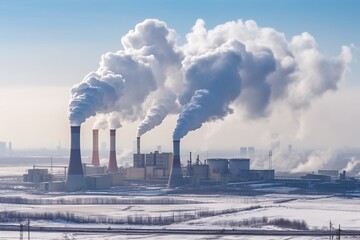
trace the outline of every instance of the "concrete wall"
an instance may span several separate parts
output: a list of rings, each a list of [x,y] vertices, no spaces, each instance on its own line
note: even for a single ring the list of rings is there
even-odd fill
[[[145,168],[128,168],[127,170],[126,168],[126,173],[127,179],[139,180],[140,179],[145,179]]]

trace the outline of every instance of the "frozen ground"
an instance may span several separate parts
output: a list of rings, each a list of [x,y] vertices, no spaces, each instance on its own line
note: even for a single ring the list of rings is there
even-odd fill
[[[277,194],[269,194],[258,196],[210,195],[168,195],[163,191],[157,188],[139,189],[123,188],[113,191],[101,192],[83,192],[78,195],[58,193],[52,194],[38,194],[7,190],[0,191],[0,198],[20,197],[26,199],[40,199],[54,201],[63,200],[62,204],[28,204],[0,203],[0,212],[11,211],[22,214],[57,213],[72,213],[76,215],[95,218],[100,217],[114,219],[126,219],[130,216],[157,217],[175,217],[186,214],[196,216],[193,220],[177,222],[166,226],[152,226],[158,228],[195,228],[199,229],[250,228],[246,226],[229,226],[229,222],[235,223],[254,218],[261,218],[265,217],[269,219],[283,218],[291,220],[304,220],[311,229],[328,229],[330,220],[336,228],[340,225],[342,229],[351,229],[360,230],[360,194],[344,197],[325,195],[305,195],[283,194],[287,189],[280,188]],[[328,239],[328,237],[266,237],[262,236],[256,237],[242,236],[170,235],[149,234],[145,235],[92,234],[76,233],[43,233],[31,232],[31,239],[36,240],[45,239],[49,240],[68,239],[80,239],[84,240],[107,239],[111,240],[120,239],[146,239],[155,240],[180,239],[184,240],[191,239],[241,239],[268,240],[272,239],[293,240]],[[93,226],[106,228],[110,226],[117,227],[150,227],[141,225],[112,225],[107,223],[91,224],[82,224],[69,222],[59,219],[55,221],[31,220],[31,226]],[[19,239],[19,232],[0,232],[0,240]],[[98,198],[109,199],[119,199],[119,204],[92,204],[91,201]],[[216,215],[205,217],[200,215],[201,211],[218,211]],[[267,225],[256,227],[262,229],[279,229],[278,227]],[[0,176],[10,175],[14,169],[0,172]],[[235,209],[236,211],[226,214],[220,212]],[[12,220],[11,224],[20,224],[19,220]],[[354,239],[354,237],[342,237],[342,239]],[[76,201],[79,203],[70,205],[71,201]],[[24,239],[27,239],[27,233],[24,231]],[[167,204],[171,200],[175,204]],[[165,199],[166,204],[161,203]]]
[[[186,213],[196,215],[197,212],[214,210],[219,211],[233,209],[245,209],[253,206],[255,209],[226,214],[220,214],[209,217],[200,217],[196,219],[167,225],[166,228],[202,228],[207,229],[220,228],[229,228],[228,221],[234,222],[248,219],[265,217],[269,219],[282,218],[293,220],[304,220],[310,228],[328,229],[329,220],[337,227],[340,223],[342,229],[360,229],[360,198],[356,197],[349,198],[330,196],[312,196],[272,194],[253,197],[235,196],[205,195],[142,196],[106,196],[101,198],[115,198],[123,200],[140,199],[146,202],[156,202],[166,198],[181,202],[190,200],[195,202],[188,204],[141,204],[135,203],[131,204],[77,205],[42,205],[20,204],[0,204],[0,211],[12,211],[26,213],[36,213],[69,212],[83,216],[118,218],[125,218],[129,216],[150,216],[154,217],[165,216],[175,216]],[[290,239],[329,239],[322,237],[265,237],[213,236],[200,235],[196,236],[183,235],[116,235],[109,234],[103,235],[96,234],[54,233],[35,233],[31,233],[31,239],[130,239],[174,239]],[[98,198],[98,195],[82,195],[78,196],[70,195],[38,195],[26,194],[18,195],[18,193],[14,195],[26,198],[59,199],[75,199],[79,198],[86,199]],[[60,220],[52,222],[46,221],[32,221],[31,226],[84,226],[80,224],[76,224]],[[18,239],[19,232],[1,232],[0,239]],[[149,227],[147,226],[123,225],[111,225],[115,227]],[[259,228],[268,229],[276,229],[277,227],[267,225]],[[111,224],[95,224],[96,227],[107,227]],[[237,228],[249,228],[242,226],[236,227]],[[342,238],[346,240],[355,238]],[[86,227],[93,224],[85,224]],[[153,226],[158,228],[163,226]]]

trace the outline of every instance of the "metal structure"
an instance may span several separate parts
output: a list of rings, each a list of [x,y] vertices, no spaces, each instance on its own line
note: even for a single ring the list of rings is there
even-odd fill
[[[19,239],[21,240],[25,239],[23,238],[24,236],[24,227],[27,226],[27,230],[28,234],[27,233],[28,237],[28,240],[30,240],[30,220],[28,219],[26,223],[27,224],[21,223],[20,222],[19,235],[20,233]]]
[[[140,136],[138,136],[137,139],[137,154],[140,154]]]

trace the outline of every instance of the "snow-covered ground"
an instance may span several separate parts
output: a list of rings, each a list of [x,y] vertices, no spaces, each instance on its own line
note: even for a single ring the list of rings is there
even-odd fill
[[[360,223],[360,198],[355,197],[349,198],[330,196],[310,196],[298,195],[271,194],[260,196],[196,195],[150,196],[101,196],[105,198],[116,198],[124,200],[135,199],[140,199],[146,202],[157,202],[164,198],[170,198],[180,202],[190,200],[194,203],[184,204],[118,204],[91,205],[39,205],[17,204],[0,204],[0,211],[11,211],[31,213],[70,212],[78,215],[95,217],[100,216],[112,218],[125,218],[129,216],[175,216],[186,213],[195,214],[200,211],[219,211],[233,209],[240,209],[236,212],[208,217],[197,217],[197,219],[167,225],[166,228],[203,228],[208,229],[219,228],[230,228],[226,223],[230,221],[235,222],[253,218],[267,217],[268,219],[283,218],[291,220],[304,220],[310,228],[328,229],[330,220],[336,228],[339,224],[343,229],[359,229]],[[111,234],[101,235],[97,234],[53,233],[34,233],[31,233],[31,239],[132,239],[246,239],[329,239],[325,237],[261,237],[217,236],[161,235],[123,235]],[[22,198],[65,199],[85,198],[84,199],[98,198],[98,195],[81,195],[77,196],[71,195],[42,195],[22,194]],[[41,221],[32,221],[31,226],[79,226],[84,224],[76,224],[60,220],[55,222]],[[0,239],[18,239],[19,232],[1,232]],[[111,225],[115,227],[138,227],[134,225]],[[107,227],[111,224],[95,224],[96,227]],[[275,226],[261,226],[265,229],[275,229]],[[254,209],[241,211],[241,209],[247,209],[254,206]],[[86,227],[94,224],[85,224]],[[346,240],[355,238],[342,238]],[[27,237],[26,231],[23,235]],[[238,228],[248,228],[242,226]],[[162,226],[153,226],[158,228]]]

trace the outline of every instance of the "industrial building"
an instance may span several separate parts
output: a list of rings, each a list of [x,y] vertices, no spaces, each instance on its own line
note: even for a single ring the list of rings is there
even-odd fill
[[[38,183],[42,182],[46,182],[51,181],[53,175],[49,174],[48,169],[44,169],[34,168],[32,169],[28,169],[26,174],[23,175],[23,181],[26,182]]]
[[[269,181],[275,178],[275,170],[254,170],[250,169],[250,158],[233,158],[229,159],[225,158],[212,158],[205,161],[209,167],[209,178],[213,180],[223,180],[225,177],[229,182],[242,181]]]
[[[149,179],[167,180],[169,177],[171,168],[172,168],[173,153],[167,152],[161,153],[158,151],[156,151],[144,154],[140,153],[140,136],[137,139],[137,153],[133,154],[133,167],[127,169],[126,174],[127,179],[132,180],[151,180]]]
[[[313,188],[325,190],[333,190],[356,189],[359,185],[358,181],[346,177],[345,172],[339,174],[339,170],[319,170],[317,174],[308,174],[297,179],[275,179],[275,170],[271,169],[271,162],[268,169],[251,169],[251,161],[250,157],[230,158],[208,158],[202,161],[197,157],[193,164],[191,155],[186,165],[181,165],[180,152],[180,140],[173,140],[173,152],[164,152],[156,151],[148,153],[140,153],[140,137],[137,138],[137,151],[133,155],[133,167],[127,168],[118,168],[116,158],[116,137],[115,130],[110,130],[110,149],[108,166],[100,166],[100,161],[98,145],[98,130],[93,130],[93,148],[91,164],[81,163],[80,138],[80,126],[71,127],[71,147],[69,163],[68,167],[62,166],[57,166],[65,169],[66,174],[62,174],[55,176],[46,169],[35,166],[23,175],[23,181],[43,191],[58,191],[103,190],[133,182],[146,184],[151,183],[166,185],[171,188],[184,187],[188,189],[200,187],[213,187],[218,188],[230,186],[233,191],[235,185],[240,188],[261,182],[271,182],[285,186],[293,186],[303,188]],[[247,148],[243,147],[242,152],[247,155],[254,155],[256,150],[252,147]],[[268,157],[271,161],[271,150]],[[337,180],[333,178],[340,176]]]

